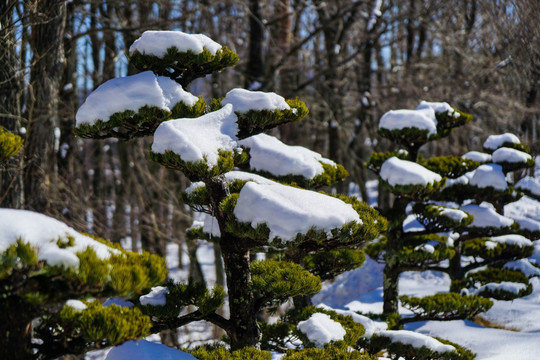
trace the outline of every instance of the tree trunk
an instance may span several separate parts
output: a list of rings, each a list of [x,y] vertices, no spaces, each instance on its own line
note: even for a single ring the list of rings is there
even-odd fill
[[[249,0],[249,8],[250,12],[249,19],[249,46],[247,62],[245,74],[246,76],[244,86],[249,89],[253,87],[253,83],[256,81],[260,82],[264,73],[264,65],[265,63],[263,53],[264,31],[259,0]]]
[[[26,208],[45,213],[48,209],[51,196],[50,192],[54,183],[54,130],[58,123],[58,103],[59,83],[63,69],[63,44],[64,30],[66,18],[66,3],[62,1],[50,0],[42,0],[29,2],[32,26],[31,41],[31,47],[33,55],[30,74],[31,98],[29,109],[29,120],[27,128],[27,139],[24,154],[25,159],[24,178],[24,185]]]
[[[259,344],[261,332],[257,323],[258,310],[255,306],[254,294],[251,290],[250,256],[248,250],[239,245],[241,239],[238,239],[226,233],[222,235],[220,244],[222,251],[227,279],[227,286],[229,298],[230,323],[234,325],[227,329],[227,333],[231,341],[231,349],[233,350],[248,346],[259,348]]]
[[[389,314],[398,314],[398,307],[399,285],[399,278],[400,272],[398,267],[390,264],[391,263],[387,260],[387,262],[384,268],[383,273],[383,313],[388,315]]]
[[[16,51],[15,27],[12,22],[14,8],[10,6],[9,1],[0,1],[0,41],[2,49],[0,52],[0,62],[3,66],[0,70],[0,125],[12,132],[17,133],[20,126],[20,98],[22,91],[19,79],[19,66]],[[20,172],[20,156],[15,156],[0,163],[0,207],[20,208],[22,204],[22,180]]]

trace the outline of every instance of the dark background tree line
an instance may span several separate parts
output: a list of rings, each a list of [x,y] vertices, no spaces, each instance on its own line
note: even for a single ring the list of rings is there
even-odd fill
[[[24,138],[24,151],[0,167],[0,206],[31,209],[59,218],[79,230],[90,232],[117,242],[130,236],[135,251],[140,247],[164,255],[166,242],[185,243],[183,230],[191,224],[191,216],[179,194],[189,181],[146,160],[147,140],[123,141],[81,141],[72,134],[76,110],[90,91],[109,79],[132,73],[126,62],[127,47],[145,30],[153,29],[203,33],[238,53],[243,61],[233,69],[193,83],[188,90],[197,95],[204,89],[215,98],[224,96],[227,89],[244,86],[252,90],[275,91],[287,98],[300,96],[312,112],[304,122],[283,127],[279,134],[284,142],[305,145],[344,165],[352,172],[349,181],[359,184],[364,200],[367,195],[365,185],[369,175],[363,164],[373,150],[383,151],[390,145],[377,136],[377,121],[388,109],[413,108],[419,100],[446,101],[475,116],[475,124],[426,149],[435,156],[443,149],[445,153],[462,154],[464,149],[481,149],[480,139],[488,128],[490,133],[515,132],[537,153],[540,148],[537,137],[540,112],[537,92],[540,79],[540,29],[538,25],[540,6],[537,0],[462,0],[440,1],[418,0],[267,0],[174,1],[170,0],[94,0],[84,1],[28,0],[24,1],[0,0],[0,125]],[[187,242],[188,253],[194,261],[195,244]],[[386,202],[382,195],[378,205],[384,209]]]

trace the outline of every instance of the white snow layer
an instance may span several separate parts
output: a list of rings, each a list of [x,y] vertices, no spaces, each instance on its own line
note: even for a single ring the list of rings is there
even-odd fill
[[[533,245],[532,241],[525,237],[521,235],[515,234],[507,234],[509,235],[504,235],[492,237],[491,236],[490,241],[503,244],[521,247],[533,246]]]
[[[321,313],[314,313],[309,319],[299,322],[297,326],[298,330],[305,334],[309,340],[315,344],[319,348],[321,348],[329,342],[343,340],[346,332],[341,324],[331,319],[329,315]]]
[[[422,130],[428,130],[428,134],[433,136],[437,131],[437,122],[434,110],[429,107],[419,110],[410,110],[406,109],[396,110],[390,110],[381,117],[379,124],[379,129],[396,130],[401,130],[407,128],[416,128]]]
[[[521,259],[507,263],[502,267],[513,270],[518,270],[528,277],[531,277],[536,276],[540,277],[540,268],[537,267],[532,264],[531,263],[528,259]]]
[[[78,268],[79,264],[79,259],[75,253],[86,250],[89,247],[93,249],[99,258],[106,259],[113,253],[119,252],[118,251],[76,231],[64,223],[50,217],[32,211],[9,209],[0,209],[0,253],[4,252],[19,239],[32,245],[37,251],[38,260],[44,261],[51,266],[61,266],[65,267]],[[73,237],[75,245],[61,248],[58,244],[58,241],[67,242],[68,236]]]
[[[324,158],[318,153],[301,146],[290,146],[283,143],[275,137],[263,133],[258,135],[247,138],[238,142],[239,145],[250,149],[250,167],[254,170],[270,172],[271,174],[279,176],[292,175],[300,175],[306,178],[311,179],[316,176],[322,174],[324,170],[321,162],[327,163],[331,165],[335,165],[334,161]]]
[[[162,306],[166,305],[166,294],[169,294],[169,288],[161,286],[151,287],[151,292],[145,295],[139,297],[141,305],[145,305]]]
[[[433,172],[414,162],[398,159],[397,157],[393,157],[386,160],[381,167],[380,176],[392,186],[401,185],[420,185],[425,186],[442,180],[441,176]]]
[[[505,134],[497,135],[492,135],[487,138],[483,145],[484,148],[487,149],[491,150],[495,150],[499,148],[505,143],[509,143],[520,144],[520,142],[519,138],[515,135],[511,133],[503,133]]]
[[[387,323],[374,321],[368,317],[349,310],[335,309],[325,304],[321,303],[316,306],[317,308],[321,308],[325,310],[329,310],[345,316],[351,316],[354,322],[359,323],[364,327],[365,331],[364,336],[371,336],[374,332],[388,329],[387,328]]]
[[[288,110],[290,107],[282,96],[272,92],[251,91],[241,88],[236,88],[229,91],[221,102],[222,105],[230,104],[234,106],[234,111],[238,113],[244,113],[253,110]]]
[[[145,106],[156,107],[168,111],[179,102],[183,102],[187,105],[192,106],[198,101],[198,98],[188,92],[184,91],[181,86],[171,79],[164,77],[157,77],[150,71],[146,71],[135,75],[112,79],[102,84],[89,95],[77,112],[76,117],[76,125],[87,124],[93,125],[98,120],[107,121],[112,114],[129,110],[136,111]]]
[[[108,354],[105,360],[157,360],[155,359],[164,360],[197,360],[194,356],[188,353],[169,347],[165,345],[144,340],[139,340],[135,341],[129,341],[113,348]]]
[[[487,206],[482,206],[472,204],[461,207],[461,211],[462,210],[472,215],[474,218],[473,222],[468,227],[489,227],[500,228],[507,227],[511,226],[514,222],[511,218],[506,217],[499,214],[492,208]]]
[[[493,187],[494,189],[503,191],[507,189],[508,185],[506,179],[501,166],[496,164],[485,164],[480,166],[475,170],[473,175],[468,184],[481,188]]]
[[[481,286],[477,289],[472,289],[474,290],[469,289],[470,294],[480,293],[486,290],[493,292],[499,291],[503,291],[515,294],[517,294],[521,291],[527,288],[527,285],[522,283],[508,282],[504,281],[500,283],[489,283]]]
[[[65,305],[70,307],[74,309],[74,310],[81,311],[86,309],[87,307],[87,305],[81,301],[76,299],[71,299],[66,301]]]
[[[411,331],[405,330],[387,330],[378,332],[375,334],[390,338],[393,342],[397,342],[410,345],[416,348],[420,348],[424,346],[433,351],[441,353],[455,351],[455,349],[453,346],[444,344],[432,337],[426,335]]]
[[[258,184],[254,182],[247,182],[241,190],[233,213],[240,222],[249,223],[254,229],[260,224],[266,224],[270,230],[269,242],[278,236],[283,242],[294,240],[298,233],[305,234],[312,228],[327,231],[341,227],[350,222],[363,223],[357,212],[351,206],[338,199],[315,192],[274,183],[268,184]]]
[[[445,112],[454,113],[454,110],[448,103],[444,102],[435,102],[421,101],[419,105],[417,106],[416,110],[432,109],[435,113],[441,113]]]
[[[468,216],[469,215],[465,212],[461,210],[448,208],[444,208],[440,211],[440,215],[444,216],[456,222],[460,222]]]
[[[171,151],[180,156],[182,160],[187,162],[206,161],[209,167],[217,165],[218,159],[218,150],[227,150],[231,151],[237,147],[236,136],[238,129],[236,122],[237,118],[233,111],[232,105],[227,105],[219,110],[207,114],[197,118],[185,118],[166,121],[159,125],[154,134],[154,141],[152,145],[152,151],[156,153],[164,153],[167,151]]]
[[[515,186],[516,189],[529,191],[532,195],[540,196],[540,182],[538,179],[528,176],[526,176],[518,182]]]
[[[491,162],[493,157],[489,154],[481,152],[475,151],[470,151],[463,155],[462,154],[462,158],[471,160],[483,163]]]
[[[211,54],[215,55],[216,52],[221,49],[221,45],[212,40],[208,37],[202,34],[189,34],[179,31],[145,31],[130,47],[129,51],[131,56],[135,51],[139,51],[141,54],[152,55],[159,57],[164,56],[167,52],[167,48],[176,47],[179,52],[186,52],[190,51],[196,54],[199,54],[203,52],[203,48],[206,48]]]
[[[492,155],[493,162],[497,163],[501,163],[505,162],[510,163],[526,163],[527,161],[532,159],[532,156],[522,151],[510,148],[502,147],[494,151]]]

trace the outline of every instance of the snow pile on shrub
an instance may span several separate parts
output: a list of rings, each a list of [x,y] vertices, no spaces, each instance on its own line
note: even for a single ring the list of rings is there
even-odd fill
[[[9,209],[0,209],[0,253],[5,251],[19,239],[33,246],[37,252],[38,260],[44,261],[51,266],[58,266],[78,268],[79,264],[79,259],[75,253],[84,251],[88,247],[93,249],[99,258],[104,259],[109,258],[110,254],[118,251],[106,245],[76,231],[64,223],[50,217],[32,211]],[[70,245],[70,239],[74,241]]]
[[[389,111],[382,116],[379,123],[379,129],[394,130],[401,130],[407,128],[415,128],[421,130],[427,130],[429,135],[437,134],[437,121],[435,115],[435,111],[430,107],[426,107],[419,110],[407,110],[409,109],[393,110]]]
[[[346,332],[342,325],[331,319],[329,315],[321,313],[315,313],[307,320],[299,322],[297,326],[297,329],[304,333],[309,340],[316,345],[316,347],[320,348],[332,341],[336,341],[343,340]]]
[[[441,176],[433,172],[414,162],[398,159],[397,157],[393,157],[386,160],[381,167],[380,177],[393,186],[400,185],[404,186],[409,185],[420,185],[425,186],[442,180]]]
[[[266,184],[258,184],[254,182],[247,182],[241,190],[233,213],[240,222],[249,223],[254,229],[260,224],[266,224],[270,230],[269,241],[277,237],[284,241],[294,240],[298,233],[305,234],[314,226],[319,230],[329,231],[351,222],[363,223],[358,214],[351,205],[332,197],[315,192],[283,185],[278,183]]]
[[[107,121],[113,114],[130,110],[136,112],[141,108],[145,106],[156,107],[163,110],[170,111],[177,103],[182,102],[189,106],[193,106],[198,101],[197,97],[183,90],[181,86],[174,81],[166,77],[155,76],[152,71],[147,71],[138,74],[125,77],[111,79],[101,85],[89,95],[77,112],[76,117],[76,126],[83,124],[94,125],[98,120]]]
[[[166,55],[168,49],[175,46],[179,52],[192,52],[195,54],[202,54],[204,47],[213,55],[223,47],[219,44],[203,34],[189,34],[178,31],[145,31],[130,47],[129,51],[131,56],[136,50],[142,54],[153,55],[159,57]]]
[[[229,91],[221,102],[222,105],[231,104],[237,113],[244,113],[253,110],[288,110],[290,107],[282,96],[272,92],[251,91],[241,88],[236,88]]]

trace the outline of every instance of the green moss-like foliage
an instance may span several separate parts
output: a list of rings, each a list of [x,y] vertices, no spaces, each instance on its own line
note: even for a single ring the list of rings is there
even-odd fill
[[[433,204],[417,203],[413,207],[413,211],[417,216],[418,221],[430,232],[437,232],[446,231],[454,228],[467,226],[473,222],[473,216],[469,215],[460,220],[454,219],[444,215],[445,207]]]
[[[486,248],[486,242],[490,240],[489,238],[474,238],[476,239],[471,239],[464,242],[462,248],[462,252],[464,256],[469,256],[478,257],[488,261],[504,260],[509,261],[530,257],[534,250],[534,246],[523,246],[501,243],[496,243],[495,247]]]
[[[243,139],[258,134],[282,124],[299,121],[308,115],[309,111],[304,102],[303,102],[297,98],[295,99],[287,99],[286,101],[290,108],[286,110],[253,110],[243,113],[236,113],[238,120],[237,120],[239,131],[237,135],[238,139]]]
[[[323,280],[329,280],[344,272],[361,267],[365,260],[365,254],[363,250],[349,249],[338,249],[309,255],[304,258],[302,263],[303,267],[309,270],[313,274],[318,276]]]
[[[36,251],[30,244],[24,242],[20,239],[17,239],[16,243],[12,245],[0,254],[0,280],[5,278],[12,274],[13,270],[19,270],[26,267],[31,268],[36,266],[38,262],[38,259]]]
[[[119,344],[128,340],[141,338],[149,335],[152,325],[149,317],[142,314],[140,310],[136,308],[128,308],[115,305],[103,306],[97,301],[87,303],[87,309],[81,310],[76,310],[69,306],[65,306],[59,314],[59,320],[55,327],[60,332],[67,331],[63,335],[67,338],[76,338],[81,337],[86,344],[95,343],[104,343],[109,346]]]
[[[439,156],[437,157],[433,157],[425,160],[423,159],[419,159],[419,163],[428,169],[444,177],[451,178],[456,178],[461,176],[477,168],[481,164],[478,162],[473,160],[467,159],[457,156]]]
[[[321,281],[319,277],[313,275],[299,265],[291,262],[272,260],[262,260],[251,263],[252,285],[253,291],[264,306],[276,306],[288,300],[290,297],[311,295],[321,290]]]
[[[505,147],[514,149],[528,153],[530,152],[529,147],[526,145],[521,143],[505,142],[504,143],[500,145],[497,149],[490,149],[483,147],[484,152],[491,154],[496,150],[502,147]]]
[[[140,305],[141,311],[145,314],[151,316],[155,325],[164,324],[177,318],[185,307],[192,305],[196,306],[198,310],[203,316],[213,312],[223,305],[225,294],[223,289],[216,286],[211,292],[207,289],[205,284],[185,284],[175,283],[170,279],[165,285],[169,291],[165,296],[166,302],[165,306],[144,305]]]
[[[0,162],[4,160],[17,154],[20,150],[22,146],[23,142],[21,137],[10,132],[6,130],[0,125]]]
[[[486,269],[468,273],[464,279],[452,281],[450,290],[456,292],[466,289],[473,290],[478,295],[485,297],[490,297],[499,300],[512,300],[530,294],[532,291],[532,286],[529,282],[527,276],[520,271],[517,270],[503,269],[493,267],[489,267]],[[501,283],[503,282],[508,282],[527,285],[525,287],[516,293],[502,289],[496,290],[492,290],[485,288],[484,290],[478,291],[481,286],[491,283]]]
[[[416,316],[403,319],[408,322],[414,321],[437,320],[445,320],[443,321],[462,319],[472,319],[478,314],[489,310],[493,305],[493,301],[477,295],[463,295],[456,293],[439,293],[434,295],[422,297],[412,297],[405,295],[399,297],[403,306],[413,312]]]
[[[168,48],[165,55],[161,57],[153,55],[142,54],[137,50],[130,56],[129,60],[131,64],[141,71],[151,70],[157,75],[169,77],[185,87],[195,79],[214,73],[221,71],[228,67],[235,65],[239,59],[238,55],[227,47],[224,46],[213,55],[209,50],[204,48],[202,53],[197,54],[190,50],[186,52],[181,52],[175,47]]]
[[[180,156],[172,151],[167,151],[163,154],[150,151],[149,156],[150,160],[151,160],[169,168],[182,171],[191,181],[199,181],[213,177],[227,172],[233,170],[234,166],[234,160],[235,156],[234,151],[218,150],[218,158],[217,165],[210,167],[207,162],[206,159],[193,162],[183,161]]]
[[[322,349],[310,348],[299,350],[289,350],[286,355],[281,359],[286,360],[375,360],[378,358],[374,355],[363,354],[358,351],[351,350],[331,345],[329,345]]]
[[[475,355],[469,351],[448,341],[444,341],[445,344],[454,346],[456,350],[447,352],[439,352],[433,351],[427,347],[423,346],[418,348],[411,345],[398,342],[393,342],[389,337],[375,333],[369,338],[362,337],[358,341],[358,347],[364,349],[370,354],[376,354],[386,349],[392,359],[405,358],[403,359],[426,360],[470,360],[474,359]],[[441,339],[436,339],[442,342]]]
[[[438,191],[444,187],[446,180],[444,177],[441,181],[434,181],[433,184],[421,185],[416,185],[412,184],[408,185],[397,185],[393,186],[386,181],[380,177],[380,182],[391,191],[396,194],[409,198],[412,200],[421,200]]]
[[[439,243],[434,245],[433,251],[427,251],[422,249],[421,245],[403,246],[394,252],[394,256],[398,258],[401,267],[405,269],[410,267],[414,269],[436,264],[441,261],[449,259],[453,257],[455,253],[454,249],[446,246],[444,243]],[[437,236],[432,234],[427,237]]]
[[[154,106],[144,106],[136,112],[132,110],[128,110],[112,114],[108,119],[97,119],[94,124],[84,123],[73,129],[74,134],[83,138],[103,139],[105,138],[114,137],[125,140],[149,135],[153,134],[155,130],[161,122],[170,119],[170,112]]]
[[[231,352],[222,346],[203,346],[191,351],[192,355],[199,360],[271,360],[271,356],[270,352],[258,350],[252,347],[245,347],[241,349],[235,350]]]
[[[413,128],[393,129],[393,130],[382,128],[378,128],[378,134],[383,137],[388,139],[395,143],[408,149],[417,149],[429,141],[437,138],[437,134],[429,134],[429,130],[425,130],[417,128]]]
[[[437,125],[437,137],[440,138],[448,136],[454,128],[462,126],[472,121],[473,117],[471,114],[465,113],[460,111],[456,109],[453,109],[453,112],[446,111],[436,113]]]
[[[473,237],[492,236],[496,236],[508,234],[519,233],[520,225],[515,221],[513,224],[507,227],[482,227],[468,226],[468,231],[470,236]]]
[[[138,111],[128,110],[112,114],[108,119],[99,119],[92,125],[85,123],[81,124],[73,130],[74,134],[80,137],[85,138],[102,139],[112,137],[125,140],[152,135],[161,123],[172,118],[178,118],[182,117],[193,118],[203,115],[205,111],[206,104],[202,98],[200,98],[193,106],[189,106],[181,102],[177,103],[170,112],[154,106],[142,106]]]

